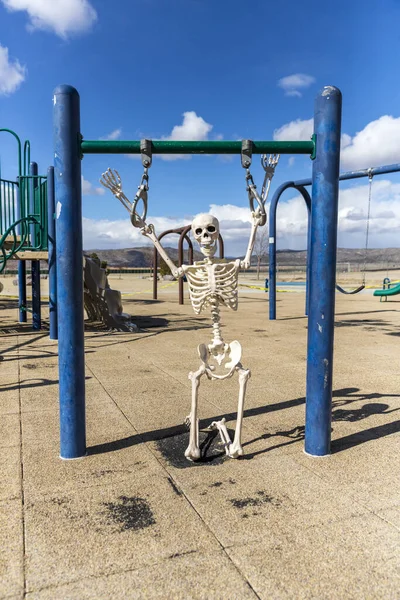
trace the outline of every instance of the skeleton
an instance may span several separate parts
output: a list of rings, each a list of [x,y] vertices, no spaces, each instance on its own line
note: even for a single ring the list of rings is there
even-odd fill
[[[252,142],[246,139],[242,144],[242,165],[246,170],[246,181],[251,213],[252,226],[246,254],[243,260],[239,259],[229,261],[214,258],[219,234],[219,221],[211,214],[200,214],[195,217],[191,227],[193,235],[200,247],[204,259],[193,264],[176,267],[158,240],[153,225],[146,223],[148,193],[148,169],[151,164],[151,141],[142,139],[141,148],[144,173],[133,203],[128,200],[122,189],[121,179],[117,171],[107,170],[99,181],[114,194],[130,213],[132,225],[140,229],[143,235],[150,239],[176,278],[182,277],[186,275],[191,303],[195,313],[200,314],[205,308],[210,308],[212,323],[212,338],[209,344],[199,344],[198,349],[201,364],[198,370],[190,373],[188,377],[192,384],[191,412],[186,418],[185,423],[190,429],[189,444],[185,452],[186,459],[193,461],[199,460],[201,456],[199,444],[198,394],[201,379],[204,374],[210,380],[224,380],[238,373],[239,389],[237,420],[233,442],[226,427],[225,418],[211,423],[207,430],[218,430],[227,456],[237,458],[243,455],[241,440],[244,404],[247,384],[250,377],[250,370],[244,368],[241,362],[242,348],[237,340],[227,343],[223,340],[220,325],[220,306],[223,305],[235,311],[238,306],[238,280],[239,270],[249,268],[258,227],[264,225],[266,221],[265,204],[274,172],[280,155],[261,156],[261,161],[265,174],[261,195],[258,194],[250,171]],[[137,207],[140,200],[143,204],[143,214],[138,214]]]

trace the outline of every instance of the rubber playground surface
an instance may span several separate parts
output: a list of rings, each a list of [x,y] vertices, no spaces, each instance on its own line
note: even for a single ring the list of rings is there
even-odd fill
[[[197,345],[210,339],[209,314],[194,315],[189,303],[178,306],[176,284],[162,286],[158,301],[151,300],[149,281],[141,281],[132,295],[132,283],[115,277],[109,283],[124,292],[124,310],[134,316],[141,330],[137,333],[109,332],[90,324],[86,332],[87,457],[67,462],[59,459],[57,342],[49,340],[47,329],[34,333],[28,325],[17,325],[17,301],[0,294],[0,431],[0,598],[40,600],[59,598],[68,600],[141,598],[250,599],[398,599],[400,587],[400,296],[381,302],[369,292],[346,297],[337,293],[331,457],[312,458],[303,453],[307,319],[303,316],[304,292],[278,294],[277,321],[268,321],[268,294],[241,287],[238,313],[222,310],[223,335],[226,341],[239,340],[243,348],[243,366],[252,370],[246,398],[243,431],[244,456],[237,460],[227,459],[218,437],[201,432],[202,462],[190,463],[183,457],[189,436],[183,422],[190,409],[189,371],[198,368]],[[201,427],[225,415],[231,434],[235,427],[238,385],[236,377],[222,382],[200,382]]]

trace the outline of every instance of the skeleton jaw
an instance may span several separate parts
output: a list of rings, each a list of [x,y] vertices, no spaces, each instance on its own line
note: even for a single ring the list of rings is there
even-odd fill
[[[200,249],[203,255],[207,258],[211,258],[215,255],[216,249],[216,241],[210,241],[210,243],[201,243],[200,245]]]

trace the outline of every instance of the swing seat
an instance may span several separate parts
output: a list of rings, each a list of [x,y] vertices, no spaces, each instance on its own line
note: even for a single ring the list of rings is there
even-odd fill
[[[336,290],[343,294],[349,295],[353,295],[356,294],[360,292],[365,288],[365,284],[360,285],[359,287],[352,290],[347,291],[337,284],[335,284]]]

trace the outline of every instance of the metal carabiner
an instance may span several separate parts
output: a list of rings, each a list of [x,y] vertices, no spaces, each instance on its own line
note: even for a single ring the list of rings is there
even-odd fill
[[[148,202],[148,189],[147,180],[144,175],[142,178],[142,183],[138,186],[138,191],[135,196],[131,209],[131,222],[134,227],[139,227],[145,222],[147,214]],[[143,211],[141,215],[139,215],[136,209],[138,204],[141,200],[143,203]],[[144,180],[147,183],[143,183]]]

